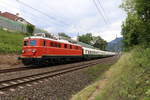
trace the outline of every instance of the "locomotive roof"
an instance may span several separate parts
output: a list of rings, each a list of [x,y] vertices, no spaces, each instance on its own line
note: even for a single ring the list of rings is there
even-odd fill
[[[53,41],[63,43],[70,44],[78,46],[80,46],[82,45],[70,43],[69,41],[65,40],[57,40],[53,39],[40,36],[32,36],[30,37],[26,37],[23,39],[44,39]]]

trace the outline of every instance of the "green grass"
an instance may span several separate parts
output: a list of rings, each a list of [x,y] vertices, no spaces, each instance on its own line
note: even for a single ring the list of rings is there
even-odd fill
[[[24,36],[22,33],[17,32],[13,32],[5,31],[1,29],[0,30],[0,54],[11,54],[9,53],[13,54],[11,53],[16,54],[17,52],[17,54],[21,53],[22,43]]]
[[[89,73],[89,77],[92,81],[96,81],[99,80],[103,78],[103,76],[102,76],[104,73],[105,72],[109,69],[112,64],[112,63],[108,64],[100,64],[93,67],[88,68],[87,73],[88,75]]]
[[[88,98],[95,90],[96,89],[99,82],[95,82],[96,81],[102,79],[103,79],[104,76],[103,75],[110,67],[114,62],[112,62],[108,64],[101,64],[88,68],[88,69],[86,73],[88,74],[90,79],[94,82],[96,83],[94,83],[91,85],[87,87],[80,92],[73,96],[74,97],[70,100],[87,100]]]
[[[110,67],[109,71],[106,72],[110,74],[108,76],[106,73],[103,75],[107,75],[104,77],[107,78],[107,82],[105,86],[97,93],[97,95],[94,100],[150,100],[150,48],[145,49],[137,48],[132,51],[128,53],[126,53],[119,59],[117,63]],[[98,81],[84,89],[76,95],[74,96],[72,100],[87,100],[88,97],[90,93],[91,93],[95,90],[97,86],[101,85]]]
[[[71,100],[88,100],[89,96],[96,90],[98,83],[99,82],[95,82],[95,83],[87,87],[75,95],[73,97]]]
[[[150,49],[143,49],[137,48],[131,52],[126,54],[123,56],[121,58],[118,63],[115,64],[110,70],[112,73],[111,77],[108,79],[109,81],[107,85],[95,99],[96,100],[150,100]]]

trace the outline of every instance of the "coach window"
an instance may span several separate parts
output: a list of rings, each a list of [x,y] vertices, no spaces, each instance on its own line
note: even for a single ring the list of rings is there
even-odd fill
[[[27,46],[28,45],[28,41],[24,41],[24,46]]]
[[[64,44],[64,48],[67,48],[67,44]]]
[[[86,50],[86,54],[88,54],[88,50]]]

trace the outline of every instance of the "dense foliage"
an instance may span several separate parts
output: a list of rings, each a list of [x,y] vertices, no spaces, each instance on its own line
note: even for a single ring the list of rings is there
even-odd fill
[[[29,36],[33,35],[33,34],[35,27],[34,25],[28,24],[27,25],[27,32],[28,34],[26,35],[31,35]]]
[[[63,33],[58,33],[58,35],[63,37],[70,38],[68,35],[62,32]]]
[[[125,49],[129,49],[136,45],[143,45],[147,47],[150,45],[150,0],[124,0],[124,2],[121,6],[127,13],[127,17],[125,22],[123,23],[122,28],[123,41]]]
[[[107,45],[107,42],[99,36],[95,37],[97,36],[92,36],[92,34],[91,33],[87,33],[87,34],[79,36],[78,39],[79,41],[93,46],[102,50],[105,50]]]

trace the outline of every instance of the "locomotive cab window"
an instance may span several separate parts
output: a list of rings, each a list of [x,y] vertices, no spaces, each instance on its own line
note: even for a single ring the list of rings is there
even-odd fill
[[[36,46],[36,40],[31,40],[30,42],[30,46]]]
[[[28,45],[28,41],[24,41],[24,46],[27,46]]]

